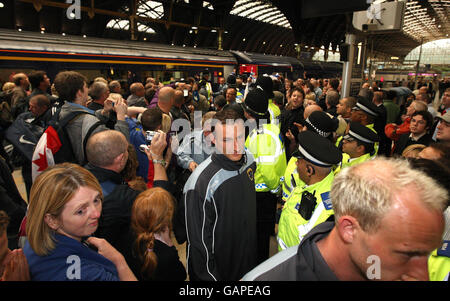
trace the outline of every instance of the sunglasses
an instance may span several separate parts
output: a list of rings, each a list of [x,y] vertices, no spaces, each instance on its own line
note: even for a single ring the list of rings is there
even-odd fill
[[[301,154],[302,153],[298,150],[296,150],[293,154],[292,152],[292,156],[298,159],[298,160],[306,158]]]
[[[345,135],[343,138],[343,140],[345,140],[349,142],[351,142],[357,140],[349,135]]]

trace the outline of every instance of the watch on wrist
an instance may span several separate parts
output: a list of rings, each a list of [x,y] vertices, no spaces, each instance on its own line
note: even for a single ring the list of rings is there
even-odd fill
[[[164,168],[166,165],[166,161],[164,159],[160,160],[153,159],[153,163],[156,164],[161,164]]]

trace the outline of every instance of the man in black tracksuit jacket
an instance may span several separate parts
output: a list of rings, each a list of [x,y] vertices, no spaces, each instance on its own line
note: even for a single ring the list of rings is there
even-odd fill
[[[233,126],[225,127],[223,123],[215,126],[215,142],[216,151],[196,168],[186,183],[183,193],[183,199],[179,201],[174,230],[178,243],[182,243],[187,240],[187,269],[191,280],[222,280],[235,281],[239,279],[256,265],[256,197],[254,181],[254,174],[256,167],[252,154],[244,150],[245,136],[244,126],[234,128],[234,136],[226,134],[226,127],[233,133]],[[225,152],[226,144],[233,145],[234,151],[228,154]],[[222,115],[219,111],[215,118],[223,122]],[[233,110],[229,110],[227,114],[237,115]]]
[[[240,161],[236,162],[230,160],[223,155],[215,153],[197,167],[185,185],[183,199],[179,205],[179,213],[185,222],[186,228],[175,232],[179,244],[187,238],[187,263],[190,280],[238,280],[256,265],[256,199],[253,176],[256,165],[250,153],[244,155]]]

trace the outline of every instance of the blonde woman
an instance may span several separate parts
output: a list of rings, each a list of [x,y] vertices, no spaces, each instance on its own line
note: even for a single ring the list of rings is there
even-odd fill
[[[26,229],[28,240],[25,245],[24,250],[30,269],[31,280],[46,281],[82,280],[87,281],[98,280],[103,281],[136,280],[122,255],[109,244],[106,240],[90,237],[96,230],[102,209],[102,190],[96,178],[87,170],[75,164],[65,163],[51,167],[36,178],[31,190]],[[94,251],[94,246],[99,252]]]

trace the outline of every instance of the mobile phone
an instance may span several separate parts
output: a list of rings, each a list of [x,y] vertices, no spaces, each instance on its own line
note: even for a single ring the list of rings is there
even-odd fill
[[[183,90],[184,96],[184,97],[188,97],[189,93],[188,94],[188,90]]]

